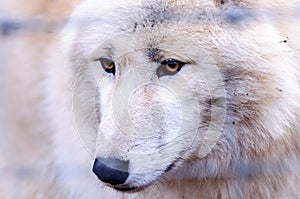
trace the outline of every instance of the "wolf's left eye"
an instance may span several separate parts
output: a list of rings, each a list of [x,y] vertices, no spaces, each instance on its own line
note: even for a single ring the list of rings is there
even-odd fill
[[[111,74],[115,75],[115,65],[113,61],[109,59],[105,58],[100,58],[99,60],[101,64],[101,65],[105,71],[105,72],[109,73],[113,73]]]
[[[173,59],[167,59],[163,61],[162,61],[160,66],[157,68],[156,73],[158,77],[167,76],[175,75],[175,74],[181,70],[182,66],[184,66],[186,63]]]

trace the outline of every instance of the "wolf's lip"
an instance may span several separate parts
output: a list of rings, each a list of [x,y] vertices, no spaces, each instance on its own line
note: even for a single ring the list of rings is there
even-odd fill
[[[130,193],[137,192],[143,189],[145,187],[131,187],[125,188],[127,187],[122,188],[124,187],[113,187],[115,190],[123,192],[129,192]]]
[[[119,191],[125,192],[132,191],[136,189],[135,187],[131,188],[113,188]]]

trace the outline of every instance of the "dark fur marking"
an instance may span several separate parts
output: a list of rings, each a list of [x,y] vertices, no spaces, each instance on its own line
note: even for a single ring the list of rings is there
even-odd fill
[[[171,170],[175,165],[174,163],[170,164],[165,170],[165,172],[167,172]]]
[[[149,47],[146,51],[146,54],[149,59],[154,62],[159,62],[161,57],[161,50],[160,50],[156,48]]]
[[[152,28],[158,25],[158,24],[162,24],[165,21],[170,21],[174,19],[175,17],[173,10],[171,7],[165,8],[164,6],[160,5],[151,5],[145,7],[146,13],[142,23],[143,25],[143,27],[150,27]]]

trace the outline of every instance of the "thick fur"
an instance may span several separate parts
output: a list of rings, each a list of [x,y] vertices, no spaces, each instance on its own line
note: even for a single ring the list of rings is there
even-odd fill
[[[299,21],[278,22],[279,18],[287,20],[294,16],[292,11],[300,4],[296,1],[266,1],[262,2],[248,1],[209,1],[205,0],[191,1],[180,0],[130,1],[113,0],[100,2],[95,0],[85,0],[76,8],[62,34],[63,42],[53,42],[46,54],[52,57],[45,60],[43,88],[44,93],[42,102],[45,115],[38,117],[41,126],[45,127],[41,142],[48,146],[38,146],[45,150],[34,159],[46,164],[42,171],[42,176],[50,175],[46,182],[36,189],[47,189],[44,197],[99,198],[223,198],[299,198],[299,167],[300,141],[299,137],[300,89],[299,41],[296,36],[299,32],[296,28]],[[138,187],[133,193],[120,192],[99,181],[91,170],[94,160],[99,157],[111,157],[130,161],[129,176],[123,187]],[[157,77],[155,71],[161,61],[168,58],[173,58],[187,63],[178,73],[172,76]],[[115,75],[105,73],[98,60],[102,56],[115,60],[117,71]],[[34,189],[34,185],[29,185],[30,189]]]

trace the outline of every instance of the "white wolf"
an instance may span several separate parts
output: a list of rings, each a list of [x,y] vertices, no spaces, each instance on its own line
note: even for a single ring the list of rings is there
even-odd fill
[[[271,19],[254,9],[257,5],[246,2],[232,1],[124,1],[112,1],[98,5],[97,1],[90,0],[82,3],[73,14],[65,32],[65,45],[69,60],[56,68],[54,81],[57,85],[50,88],[49,92],[57,91],[56,96],[65,96],[68,86],[72,84],[70,102],[72,108],[57,108],[58,103],[64,106],[64,101],[55,102],[53,109],[64,110],[62,117],[56,115],[55,125],[60,124],[54,139],[58,146],[56,152],[58,165],[62,164],[62,174],[72,174],[73,178],[86,181],[65,181],[66,176],[61,178],[66,185],[72,188],[73,193],[85,198],[104,197],[114,194],[119,197],[179,198],[295,198],[299,196],[297,189],[299,180],[296,166],[299,153],[299,105],[300,99],[299,76],[299,64],[290,45],[293,41],[286,42],[286,35],[282,34],[272,26]],[[62,66],[68,66],[62,76]],[[72,130],[72,118],[75,124]],[[81,170],[73,170],[74,166]],[[104,182],[100,184],[97,178]],[[73,133],[75,128],[78,134]]]
[[[54,163],[52,170],[57,190],[49,190],[51,197],[90,198],[228,198],[299,198],[299,172],[300,138],[299,134],[300,120],[299,44],[289,23],[273,24],[276,15],[283,17],[280,7],[286,2],[275,1],[254,2],[250,1],[184,0],[125,1],[119,0],[102,1],[86,0],[77,7],[64,31],[64,52],[57,50],[53,54],[52,65],[49,69],[46,91],[47,112],[52,124],[51,134],[53,143],[49,148],[54,151],[50,158]],[[289,1],[285,8],[296,5],[297,1]]]

